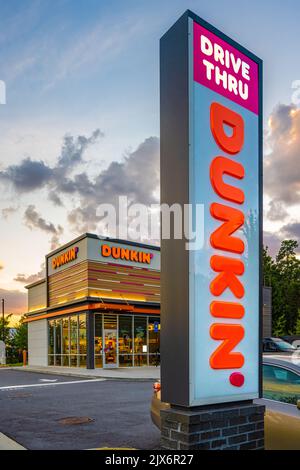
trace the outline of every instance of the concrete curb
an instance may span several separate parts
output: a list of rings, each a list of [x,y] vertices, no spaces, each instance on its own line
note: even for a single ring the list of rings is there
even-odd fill
[[[6,436],[6,435],[0,432],[0,451],[5,450],[26,450],[26,448],[20,445],[20,444]]]
[[[106,375],[101,375],[83,374],[79,372],[70,372],[62,370],[61,372],[56,370],[52,371],[51,369],[46,370],[44,369],[33,368],[19,367],[10,367],[9,369],[13,370],[17,370],[32,373],[37,373],[49,375],[65,376],[70,377],[75,377],[89,379],[94,380],[92,379],[97,379],[102,378],[100,379],[114,380],[137,381],[142,381],[147,382],[152,381],[156,381],[159,379],[156,377],[130,377],[126,376]]]

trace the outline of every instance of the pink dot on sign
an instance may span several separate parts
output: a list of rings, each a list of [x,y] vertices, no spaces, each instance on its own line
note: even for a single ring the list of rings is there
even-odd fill
[[[231,384],[232,385],[237,387],[241,387],[244,383],[245,379],[244,375],[238,372],[235,372],[230,375],[229,380]]]

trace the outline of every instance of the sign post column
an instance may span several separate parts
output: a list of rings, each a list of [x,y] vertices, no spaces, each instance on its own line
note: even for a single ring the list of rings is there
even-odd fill
[[[262,168],[262,63],[260,59],[188,10],[161,39],[160,49],[161,125],[161,204],[179,204],[190,231],[180,238],[174,235],[165,239],[162,220],[161,259],[161,371],[162,401],[170,403],[172,408],[161,412],[162,434],[162,447],[169,449],[260,449],[264,447],[264,407],[255,400],[261,398],[261,334]]]

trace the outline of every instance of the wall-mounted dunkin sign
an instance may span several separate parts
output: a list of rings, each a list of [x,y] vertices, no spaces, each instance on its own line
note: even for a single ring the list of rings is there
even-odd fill
[[[54,270],[77,259],[79,248],[75,246],[63,252],[56,256],[52,259],[52,267]]]
[[[182,406],[194,406],[254,399],[260,396],[261,371],[260,360],[261,260],[262,169],[261,165],[262,141],[262,89],[262,64],[261,60],[188,10],[161,39],[161,202],[171,205],[175,203],[190,204],[194,215],[196,205],[202,205],[204,212],[203,221],[191,220],[193,230],[202,231],[204,244],[189,251],[185,240],[162,240],[161,251],[162,300],[161,333],[162,400]]]

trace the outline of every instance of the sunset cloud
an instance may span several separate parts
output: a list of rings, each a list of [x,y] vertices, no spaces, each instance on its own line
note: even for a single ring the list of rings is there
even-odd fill
[[[45,264],[44,262],[41,266],[41,270],[37,273],[29,275],[21,274],[23,273],[18,273],[14,280],[15,281],[26,284],[30,284],[40,280],[41,279],[45,277]]]
[[[281,104],[276,106],[269,119],[269,131],[266,136],[266,143],[269,151],[264,158],[264,192],[271,198],[271,202],[268,217],[272,220],[281,220],[286,217],[288,207],[294,206],[300,204],[300,110],[294,104],[286,105]]]
[[[68,179],[69,172],[74,170],[77,165],[83,162],[84,154],[89,146],[94,144],[98,138],[105,136],[100,129],[96,129],[89,138],[82,135],[76,137],[66,134],[63,139],[61,152],[56,161],[56,165],[51,167],[42,160],[32,160],[29,156],[16,165],[10,165],[4,170],[0,171],[0,182],[11,185],[18,194],[31,193],[36,190],[44,188],[48,188],[51,200],[58,202],[59,194],[55,196],[59,190],[65,188],[65,192],[69,192],[68,187],[72,181]]]
[[[27,309],[27,293],[19,291],[20,290],[11,290],[0,288],[0,297],[4,299],[5,299],[5,310],[6,314],[22,314],[26,313]]]
[[[44,232],[52,235],[50,243],[51,243],[51,250],[56,249],[59,245],[59,238],[63,233],[63,228],[59,225],[55,226],[54,224],[45,220],[36,210],[35,205],[29,205],[26,210],[24,214],[24,221],[26,226],[31,229],[39,229]]]

